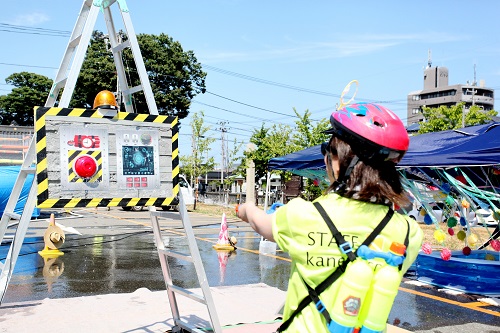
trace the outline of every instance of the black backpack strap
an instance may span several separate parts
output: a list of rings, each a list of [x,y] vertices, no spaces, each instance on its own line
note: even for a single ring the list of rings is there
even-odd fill
[[[350,261],[346,260],[340,266],[321,283],[314,289],[313,289],[302,279],[307,288],[309,293],[309,297],[305,297],[299,304],[295,311],[290,315],[290,317],[281,324],[276,332],[281,332],[287,329],[293,320],[293,318],[297,315],[306,307],[310,304],[312,300],[310,290],[312,290],[318,295],[337,280],[344,272],[346,267],[349,262]]]
[[[305,297],[299,304],[295,311],[291,314],[289,318],[282,323],[277,330],[277,332],[282,332],[288,328],[295,316],[303,310],[311,301],[315,301],[316,307],[320,310],[319,305],[323,303],[318,303],[319,295],[337,280],[344,272],[349,262],[354,260],[356,256],[355,252],[353,252],[350,244],[346,242],[342,235],[335,226],[333,222],[319,202],[313,202],[314,205],[329,227],[338,244],[341,251],[347,255],[348,257],[340,266],[314,289],[312,288],[302,279],[308,290],[309,296]],[[362,244],[368,246],[378,235],[391,219],[394,213],[394,211],[389,207],[388,211],[382,220]],[[346,248],[347,254],[339,245],[344,245]],[[320,311],[323,315],[327,314],[329,317],[328,311]],[[311,295],[311,289],[315,293]],[[409,230],[406,234],[408,239]],[[349,258],[353,256],[353,260]]]
[[[345,241],[343,236],[338,230],[332,221],[329,216],[319,202],[314,202],[313,204],[320,214],[328,226],[332,233],[342,253],[348,256],[349,261],[353,261],[357,258],[355,254],[352,250],[352,247],[350,243]]]
[[[404,244],[407,250],[409,243],[409,237],[410,229],[410,225],[408,221],[409,220],[406,220],[407,226],[407,232],[405,237]],[[403,264],[404,260],[403,261],[398,267],[399,271],[401,271]],[[406,252],[405,250],[404,258],[405,260],[406,258]]]

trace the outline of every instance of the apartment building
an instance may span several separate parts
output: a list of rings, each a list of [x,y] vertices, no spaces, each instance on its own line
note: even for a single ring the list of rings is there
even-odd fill
[[[483,110],[488,111],[494,109],[494,90],[485,87],[484,81],[480,80],[479,85],[475,82],[464,84],[449,85],[448,76],[448,69],[445,67],[432,66],[430,59],[428,65],[424,70],[424,79],[423,90],[414,91],[408,94],[407,103],[407,125],[410,126],[423,120],[422,107],[426,106],[428,107],[451,106],[461,102],[465,102],[464,111],[466,112],[474,105],[480,106]]]

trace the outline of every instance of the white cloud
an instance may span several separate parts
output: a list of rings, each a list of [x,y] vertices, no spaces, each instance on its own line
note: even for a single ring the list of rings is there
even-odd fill
[[[426,45],[438,43],[454,42],[469,39],[469,36],[434,32],[426,33],[404,34],[364,34],[348,36],[345,35],[334,37],[332,41],[316,42],[302,42],[293,40],[287,37],[283,40],[290,45],[282,48],[264,47],[260,50],[243,51],[215,52],[197,50],[199,59],[203,63],[251,61],[257,61],[279,59],[283,61],[294,62],[312,61],[316,60],[360,56],[382,51],[386,49],[405,44],[416,43],[425,43]]]
[[[35,13],[25,14],[19,15],[12,20],[7,23],[9,23],[14,25],[31,26],[35,26],[48,21],[50,20],[49,16],[43,13],[37,12],[33,12]]]

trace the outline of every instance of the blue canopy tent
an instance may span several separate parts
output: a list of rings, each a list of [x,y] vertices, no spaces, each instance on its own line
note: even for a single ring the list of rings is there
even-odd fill
[[[451,130],[424,134],[416,136],[410,137],[410,146],[408,151],[398,165],[400,167],[441,167],[474,166],[483,166],[496,165],[500,164],[500,123],[490,123],[488,124],[468,127],[457,130]]]
[[[268,164],[268,170],[274,170],[289,171],[295,174],[308,178],[317,178],[321,176],[325,177],[325,165],[321,151],[320,144],[316,146],[311,147],[284,156],[271,159]]]
[[[468,166],[484,166],[500,164],[500,123],[491,123],[483,125],[473,126],[461,129],[430,133],[410,137],[410,145],[408,151],[398,165],[400,167],[445,167]],[[325,165],[320,149],[320,144],[309,148],[280,157],[269,160],[268,169],[287,171],[306,177],[316,177],[324,174]]]

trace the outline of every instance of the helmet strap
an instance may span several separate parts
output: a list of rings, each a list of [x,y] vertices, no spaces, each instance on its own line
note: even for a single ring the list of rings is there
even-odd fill
[[[336,180],[334,184],[336,185],[334,191],[334,192],[339,194],[341,195],[345,192],[346,186],[346,182],[355,166],[359,161],[359,157],[355,155],[354,156],[344,174],[344,175],[340,176],[338,180]]]

